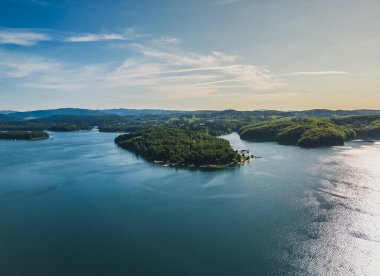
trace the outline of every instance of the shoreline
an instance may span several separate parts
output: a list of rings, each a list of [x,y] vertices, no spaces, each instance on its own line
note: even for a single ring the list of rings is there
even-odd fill
[[[247,157],[244,158],[244,160],[233,162],[226,164],[209,164],[205,165],[185,164],[174,163],[158,160],[151,160],[147,159],[142,156],[137,154],[137,155],[142,157],[144,159],[155,164],[160,165],[163,167],[181,168],[196,169],[221,169],[239,166],[240,165],[248,164],[251,158]]]

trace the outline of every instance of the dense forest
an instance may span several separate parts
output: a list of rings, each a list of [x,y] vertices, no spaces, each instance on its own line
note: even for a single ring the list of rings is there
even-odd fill
[[[334,122],[340,125],[346,126],[350,127],[354,129],[356,133],[358,138],[373,139],[380,139],[380,115],[358,115],[356,116],[349,116],[333,119]]]
[[[121,147],[134,152],[148,160],[158,162],[169,163],[174,166],[195,166],[199,167],[206,166],[221,166],[237,164],[246,159],[233,150],[229,142],[226,140],[212,136],[204,131],[198,131],[186,130],[181,128],[171,127],[161,127],[158,126],[145,128],[137,132],[130,134],[124,134],[115,138],[115,143]]]
[[[254,141],[276,141],[281,144],[292,145],[296,145],[302,147],[309,148],[325,146],[343,145],[346,140],[354,139],[356,135],[355,131],[351,127],[347,126],[339,125],[328,119],[314,118],[301,119],[296,118],[294,119],[281,119],[265,122],[255,123],[242,127],[239,131],[240,136],[242,139]]]
[[[13,140],[36,140],[45,139],[49,138],[49,134],[45,132],[41,131],[10,131],[6,132],[0,132],[0,139]]]

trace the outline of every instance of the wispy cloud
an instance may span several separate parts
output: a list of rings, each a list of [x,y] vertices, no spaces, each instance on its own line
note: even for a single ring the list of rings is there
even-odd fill
[[[22,78],[27,77],[36,73],[40,73],[39,74],[53,71],[57,69],[59,65],[55,62],[50,61],[40,57],[37,57],[16,53],[0,51],[0,77],[4,78]]]
[[[124,35],[120,34],[110,33],[109,34],[105,33],[106,34],[88,34],[71,36],[64,39],[65,41],[70,42],[93,42],[98,41],[117,40],[124,40],[129,39]]]
[[[206,54],[184,51],[173,43],[168,47],[150,40],[142,44],[132,44],[125,47],[135,52],[133,57],[125,59],[121,64],[115,66],[111,63],[103,64],[91,64],[80,66],[62,61],[58,61],[36,56],[11,52],[0,52],[0,77],[14,79],[14,85],[32,89],[71,91],[121,91],[144,91],[144,93],[158,93],[162,97],[182,98],[185,94],[203,97],[209,94],[218,93],[219,89],[242,88],[250,90],[266,90],[282,85],[270,71],[259,66],[238,62],[242,59],[236,55],[232,55],[219,51],[213,51]]]
[[[102,33],[85,33],[87,34],[67,33],[53,30],[41,29],[29,29],[7,28],[0,28],[0,44],[10,44],[24,46],[32,46],[37,44],[43,41],[58,41],[72,43],[88,42],[107,41],[121,40],[134,39],[140,36],[128,29],[125,33],[110,33],[106,32]]]
[[[43,57],[4,51],[0,51],[0,79],[7,79],[7,81],[21,87],[29,89],[43,89],[49,91],[54,91],[58,90],[67,92],[78,91],[82,91],[98,85],[102,75],[106,74],[105,69],[105,65],[100,66],[96,65],[78,66],[72,65],[49,59]]]
[[[167,47],[179,45],[180,41],[179,39],[175,37],[165,36],[161,36],[161,37],[153,39],[152,41],[154,45],[161,47]]]
[[[72,93],[88,93],[88,91],[95,91],[99,88],[104,88],[102,81],[102,77],[105,73],[103,66],[93,65],[80,66],[76,68],[69,66],[60,64],[52,70],[43,72],[37,74],[33,74],[33,77],[26,78],[20,85],[25,88],[49,91],[59,91],[67,94]]]
[[[161,91],[165,89],[166,93],[182,91],[192,91],[199,90],[205,93],[212,91],[215,93],[219,88],[223,88],[244,87],[250,89],[269,89],[281,85],[270,71],[254,65],[238,63],[239,57],[221,52],[215,51],[208,54],[199,54],[192,52],[187,52],[183,51],[179,48],[157,48],[139,44],[134,44],[132,46],[141,57],[130,58],[126,60],[113,72],[107,76],[108,83],[112,86],[121,87],[145,87]]]
[[[31,46],[37,44],[38,42],[51,40],[51,37],[47,34],[37,30],[23,29],[8,29],[0,28],[0,44],[11,44],[23,46]]]
[[[264,93],[264,91],[277,92],[279,87],[287,86],[286,77],[307,76],[342,75],[349,72],[335,70],[317,71],[303,71],[284,74],[276,74],[264,67],[244,62],[244,58],[236,55],[218,51],[211,51],[207,53],[184,51],[178,38],[161,36],[141,40],[140,43],[119,44],[128,48],[129,54],[134,53],[119,64],[114,62],[99,64],[78,65],[36,56],[11,52],[0,52],[0,78],[7,78],[12,80],[13,85],[28,89],[36,89],[40,91],[61,91],[67,93],[111,93],[114,97],[137,98],[141,100],[148,98],[152,101],[186,101],[190,99],[206,99],[210,97],[222,97],[229,94],[238,94],[240,98],[252,99],[252,96]],[[95,34],[75,34],[49,33],[40,29],[41,33],[46,35],[44,39],[58,40],[68,43],[88,42],[106,40],[127,40],[127,35],[111,33]],[[31,45],[27,43],[23,45]]]
[[[159,102],[165,103],[191,100],[204,101],[214,96],[221,97],[230,91],[239,91],[239,97],[251,98],[253,94],[276,88],[285,84],[278,81],[275,75],[263,67],[245,63],[243,58],[236,55],[218,51],[203,53],[185,51],[180,47],[180,43],[174,38],[159,37],[146,39],[137,44],[120,44],[128,48],[129,57],[118,63],[112,60],[108,63],[79,65],[62,60],[54,60],[40,56],[34,56],[17,52],[10,52],[0,51],[0,79],[7,79],[7,83],[17,89],[36,91],[47,93],[60,93],[76,95],[79,93],[91,98],[94,94],[100,95],[106,99],[110,98],[124,100]]]
[[[347,74],[350,72],[340,71],[305,71],[301,72],[293,72],[286,75],[291,76],[313,76],[330,75],[338,75]]]
[[[6,70],[5,75],[8,77],[15,78],[19,78],[24,77],[37,72],[47,72],[56,68],[56,64],[48,62],[44,62],[36,60],[23,60],[22,62],[16,61],[4,61],[0,62],[0,66],[7,69]]]

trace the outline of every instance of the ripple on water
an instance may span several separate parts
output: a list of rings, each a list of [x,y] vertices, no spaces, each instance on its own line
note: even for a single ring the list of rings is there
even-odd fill
[[[299,275],[380,275],[380,194],[379,190],[380,182],[380,171],[377,167],[380,163],[380,153],[376,144],[354,145],[347,147],[334,148],[334,156],[323,156],[316,165],[307,169],[315,191],[305,193],[305,206],[308,206],[309,213],[304,222],[294,227],[295,229],[285,238],[284,245],[279,251],[277,257],[285,264],[290,261],[296,272],[303,271]]]

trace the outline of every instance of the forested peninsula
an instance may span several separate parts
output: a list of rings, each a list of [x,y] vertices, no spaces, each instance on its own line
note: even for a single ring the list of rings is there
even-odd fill
[[[176,127],[168,127],[156,126],[142,129],[134,133],[121,135],[115,138],[115,142],[118,146],[131,151],[150,161],[166,165],[178,167],[197,167],[219,168],[241,164],[250,158],[241,155],[231,147],[230,143],[226,140],[212,136],[206,132],[187,130]]]
[[[239,130],[240,137],[243,139],[253,141],[275,141],[280,144],[289,145],[295,145],[306,148],[312,148],[326,146],[331,146],[344,145],[345,141],[356,138],[355,130],[349,126],[339,125],[328,119],[312,118],[307,118],[305,119],[280,119],[271,121],[254,123],[243,127]]]
[[[332,120],[337,124],[352,128],[355,130],[357,138],[368,139],[380,139],[380,115],[364,115],[358,116],[351,116],[336,118]]]
[[[45,139],[49,138],[49,134],[47,132],[41,131],[9,131],[5,132],[0,132],[0,139],[7,140],[38,140]]]

